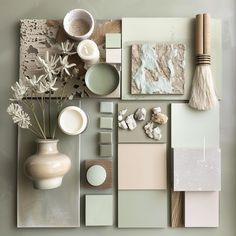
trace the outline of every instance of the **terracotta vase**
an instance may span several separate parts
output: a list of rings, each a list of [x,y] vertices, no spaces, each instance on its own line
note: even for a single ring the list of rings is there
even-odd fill
[[[26,159],[24,166],[26,176],[33,180],[34,187],[37,189],[53,189],[61,186],[64,175],[70,170],[71,164],[69,157],[63,154],[58,151],[57,146],[58,140],[48,139],[42,140],[44,139],[40,139],[36,141],[37,145],[37,152],[33,155]]]

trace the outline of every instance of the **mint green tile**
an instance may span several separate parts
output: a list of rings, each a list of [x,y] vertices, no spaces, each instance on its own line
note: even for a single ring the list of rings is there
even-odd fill
[[[107,33],[105,37],[106,37],[105,40],[106,48],[121,48],[121,34],[119,33]]]
[[[101,132],[100,131],[99,136],[100,143],[104,143],[102,144],[106,143],[107,145],[107,143],[110,144],[112,143],[112,132]]]
[[[113,224],[113,196],[111,195],[86,195],[85,200],[85,225],[88,226],[112,226]]]
[[[167,227],[168,218],[167,217],[167,190],[158,190],[154,191],[146,190],[139,191],[133,190],[118,190],[118,227],[121,228],[163,228]]]
[[[113,155],[113,145],[111,144],[101,144],[100,147],[100,156],[105,157],[112,157]]]
[[[100,117],[100,128],[103,129],[113,129],[113,118],[111,117]]]
[[[101,102],[100,105],[100,112],[103,113],[111,113],[112,114],[114,109],[113,102]]]

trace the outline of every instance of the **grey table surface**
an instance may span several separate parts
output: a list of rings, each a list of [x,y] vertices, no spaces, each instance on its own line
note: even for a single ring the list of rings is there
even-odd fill
[[[236,51],[235,48],[235,26],[236,21],[235,16],[236,4],[236,0],[181,0],[128,0],[74,0],[60,1],[52,0],[48,1],[44,0],[0,0],[0,68],[1,74],[0,99],[1,103],[0,108],[1,119],[0,126],[0,235],[6,236],[21,235],[40,235],[44,234],[49,235],[66,235],[70,236],[77,235],[132,235],[143,235],[182,236],[186,235],[191,236],[200,235],[217,236],[219,235],[236,236],[236,206],[235,202],[236,196],[236,157],[235,159],[236,147],[235,143],[236,137],[236,127],[235,122],[236,108],[235,104],[236,98],[235,87],[236,89],[235,68]],[[222,161],[222,181],[221,204],[221,220],[220,227],[216,229],[174,229],[170,228],[164,229],[147,229],[143,230],[137,229],[122,230],[110,227],[101,228],[61,229],[16,229],[16,159],[17,129],[12,123],[5,111],[8,104],[8,98],[10,95],[10,86],[18,77],[19,24],[19,19],[26,18],[52,18],[59,19],[63,17],[67,11],[74,8],[84,8],[90,11],[96,19],[119,18],[126,16],[145,17],[151,16],[156,17],[190,17],[200,12],[210,12],[213,17],[221,18],[223,25],[223,97],[221,104],[221,135]]]

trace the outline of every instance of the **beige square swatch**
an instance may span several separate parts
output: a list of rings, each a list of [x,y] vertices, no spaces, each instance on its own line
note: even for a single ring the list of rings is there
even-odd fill
[[[148,190],[157,189],[167,189],[167,178],[166,155],[166,144],[118,144],[118,190],[131,189],[144,189]]]

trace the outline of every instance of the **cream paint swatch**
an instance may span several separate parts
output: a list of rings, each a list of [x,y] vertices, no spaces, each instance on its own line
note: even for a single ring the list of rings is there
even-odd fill
[[[144,189],[148,190],[161,189],[167,189],[167,178],[166,155],[166,144],[118,144],[118,190],[131,189]]]
[[[185,192],[185,227],[218,227],[219,225],[219,192]]]

